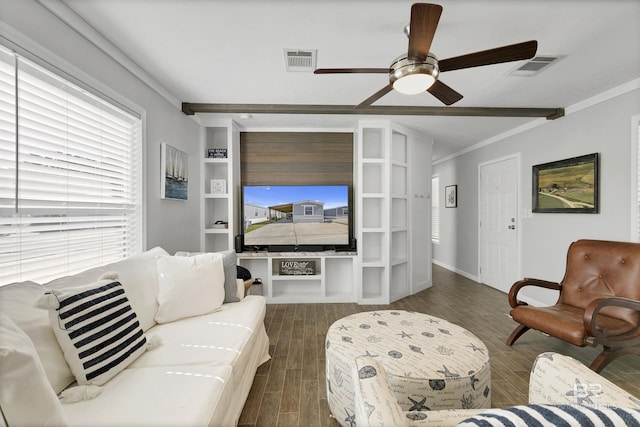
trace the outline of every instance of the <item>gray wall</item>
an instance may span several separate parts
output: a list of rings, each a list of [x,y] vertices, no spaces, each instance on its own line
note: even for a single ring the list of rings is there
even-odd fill
[[[146,226],[148,247],[161,246],[171,253],[178,250],[199,251],[199,227],[193,225],[199,223],[199,191],[200,174],[198,145],[200,128],[196,122],[181,113],[178,107],[173,105],[73,30],[34,0],[0,0],[0,18],[2,22],[65,61],[91,76],[117,93],[125,97],[146,111],[146,145],[144,153],[146,161],[145,183],[146,195]],[[160,175],[160,145],[163,141],[189,154],[189,201],[161,200],[159,183]]]
[[[631,184],[635,171],[631,171],[631,118],[640,113],[640,90],[635,90],[534,128],[444,162],[435,164],[433,173],[439,175],[442,194],[445,185],[458,184],[458,209],[441,209],[440,244],[433,244],[433,257],[435,262],[476,280],[479,276],[478,255],[478,164],[516,153],[520,154],[521,166],[520,211],[532,209],[531,190],[532,181],[531,170],[533,165],[595,152],[600,152],[600,214],[534,214],[529,218],[520,218],[522,258],[521,263],[521,276],[560,281],[564,275],[566,249],[572,241],[582,238],[590,238],[629,241],[631,234]],[[555,293],[526,291],[525,295],[531,302],[550,303],[555,302]]]

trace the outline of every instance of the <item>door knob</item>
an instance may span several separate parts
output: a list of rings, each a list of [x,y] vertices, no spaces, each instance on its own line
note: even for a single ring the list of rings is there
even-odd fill
[[[508,229],[514,230],[515,229],[515,225],[512,225],[508,226]]]

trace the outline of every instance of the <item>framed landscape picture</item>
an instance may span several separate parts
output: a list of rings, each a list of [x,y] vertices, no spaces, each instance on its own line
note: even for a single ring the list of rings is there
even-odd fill
[[[533,194],[533,212],[542,213],[599,213],[599,153],[594,153],[577,157],[533,166],[533,182],[532,186]]]

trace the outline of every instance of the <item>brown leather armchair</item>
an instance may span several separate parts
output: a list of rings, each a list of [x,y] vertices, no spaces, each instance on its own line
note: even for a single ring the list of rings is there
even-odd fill
[[[636,243],[593,240],[579,240],[572,243],[568,249],[565,276],[560,283],[528,278],[517,282],[513,285],[508,296],[511,307],[511,317],[520,324],[512,333],[505,343],[510,346],[529,329],[534,329],[577,346],[603,346],[603,350],[590,365],[591,370],[599,372],[617,357],[628,354],[640,354],[640,244]],[[560,291],[556,304],[548,307],[533,307],[517,299],[519,291],[527,286],[535,286]]]

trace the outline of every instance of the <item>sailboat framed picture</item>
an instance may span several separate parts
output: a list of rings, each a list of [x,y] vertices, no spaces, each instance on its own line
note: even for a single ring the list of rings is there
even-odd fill
[[[188,154],[166,143],[161,143],[161,199],[188,200]]]

